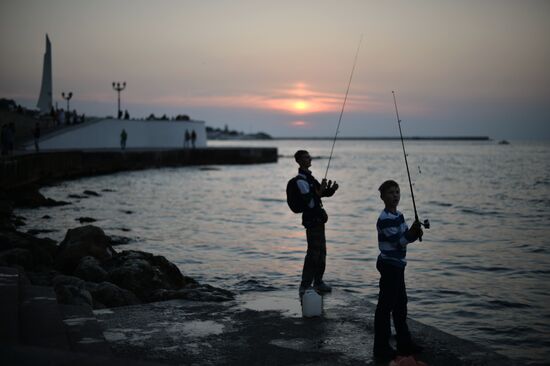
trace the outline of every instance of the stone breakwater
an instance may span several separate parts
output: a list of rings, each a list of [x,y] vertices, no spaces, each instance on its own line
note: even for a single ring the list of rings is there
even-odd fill
[[[236,148],[159,149],[129,149],[124,151],[108,149],[96,150],[70,150],[50,151],[37,154],[33,153],[17,155],[0,160],[0,189],[9,190],[19,187],[34,184],[42,184],[52,181],[102,174],[107,174],[121,171],[163,167],[194,165],[253,164],[278,162],[277,148]]]

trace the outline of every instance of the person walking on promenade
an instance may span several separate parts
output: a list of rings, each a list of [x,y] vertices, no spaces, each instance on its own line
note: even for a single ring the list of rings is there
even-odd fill
[[[124,128],[121,132],[120,137],[120,145],[122,150],[125,150],[126,146],[127,136],[127,134]]]
[[[34,140],[35,151],[38,152],[39,150],[39,141],[41,134],[40,125],[37,121],[33,132]]]
[[[313,283],[314,288],[319,292],[329,292],[333,289],[323,281],[323,277],[326,265],[326,248],[325,227],[328,217],[321,201],[321,197],[332,197],[339,187],[337,183],[323,179],[321,183],[316,180],[309,169],[311,166],[311,157],[308,151],[303,150],[299,150],[294,154],[295,160],[299,164],[298,175],[295,180],[304,203],[304,209],[302,213],[302,224],[306,228],[307,250],[303,266],[301,283],[299,289],[300,298]]]
[[[404,274],[406,263],[406,253],[407,245],[417,240],[423,233],[420,222],[415,221],[409,230],[402,213],[397,210],[400,197],[400,189],[398,183],[392,180],[386,180],[379,188],[380,196],[385,206],[376,223],[380,253],[377,260],[376,266],[380,274],[378,303],[376,309],[374,322],[375,334],[374,338],[373,355],[377,360],[388,361],[394,358],[397,354],[408,355],[420,353],[422,348],[413,342],[406,322],[407,312],[407,298]],[[397,352],[389,343],[391,332],[390,318],[392,314],[396,332]]]
[[[195,145],[197,136],[195,130],[192,130],[191,135],[192,148],[195,149]]]
[[[189,146],[189,142],[191,138],[191,137],[188,130],[186,129],[184,136],[184,142],[183,146],[184,148],[188,148]]]

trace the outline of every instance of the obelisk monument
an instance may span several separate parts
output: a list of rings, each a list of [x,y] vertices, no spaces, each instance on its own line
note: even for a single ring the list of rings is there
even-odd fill
[[[43,69],[42,80],[41,88],[39,98],[37,104],[38,109],[43,113],[49,113],[51,109],[53,104],[52,99],[52,67],[51,48],[51,44],[48,36],[46,33],[46,51],[44,55]]]

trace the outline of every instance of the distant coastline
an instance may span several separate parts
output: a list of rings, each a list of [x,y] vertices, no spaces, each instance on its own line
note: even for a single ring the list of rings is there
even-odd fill
[[[412,136],[408,137],[403,137],[404,140],[424,140],[447,141],[489,141],[492,139],[487,136]],[[400,137],[338,137],[338,140],[400,140]],[[335,137],[272,137],[273,140],[331,140]]]

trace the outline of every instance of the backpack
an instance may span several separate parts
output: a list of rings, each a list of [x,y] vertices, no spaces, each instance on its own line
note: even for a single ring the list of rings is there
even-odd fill
[[[299,180],[305,180],[304,178],[298,175],[298,176],[294,177],[288,181],[286,189],[287,199],[287,203],[290,209],[295,213],[300,213],[304,211],[306,207],[306,204],[298,187],[297,182]]]

